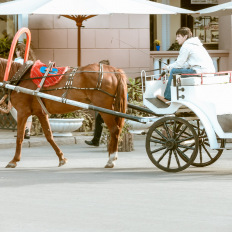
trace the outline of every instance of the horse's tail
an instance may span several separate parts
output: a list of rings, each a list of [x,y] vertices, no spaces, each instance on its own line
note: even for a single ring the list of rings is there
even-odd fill
[[[116,71],[116,74],[115,74],[118,80],[118,82],[115,101],[114,107],[114,110],[119,112],[126,113],[127,103],[127,78],[124,72],[124,71],[119,69],[119,70]],[[119,128],[122,128],[124,124],[124,118],[118,117],[116,117],[116,121]]]

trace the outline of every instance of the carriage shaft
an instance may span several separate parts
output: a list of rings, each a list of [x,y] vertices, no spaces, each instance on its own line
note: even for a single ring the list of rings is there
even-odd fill
[[[20,92],[38,97],[43,98],[54,101],[78,107],[80,108],[92,110],[100,112],[109,114],[120,117],[125,118],[130,120],[139,122],[144,123],[157,120],[157,118],[149,117],[141,117],[130,115],[123,113],[115,111],[108,109],[103,108],[72,100],[60,97],[55,96],[29,89],[18,86],[16,86],[0,82],[0,87],[5,87],[3,88],[9,89],[15,91],[19,93]]]

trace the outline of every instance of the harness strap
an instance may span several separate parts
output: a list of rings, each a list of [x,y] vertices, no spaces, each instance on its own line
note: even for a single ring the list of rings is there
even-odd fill
[[[31,68],[31,66],[35,63],[32,61],[26,61],[19,69],[10,80],[9,79],[10,84],[15,85],[19,84],[18,83],[24,75],[25,75],[29,68]]]
[[[46,108],[43,102],[40,97],[36,97],[42,108],[45,113],[49,116],[51,115]]]
[[[73,79],[78,69],[78,67],[75,68],[74,67],[71,73],[70,73],[66,82],[64,89],[66,89],[66,90],[62,96],[62,98],[66,98],[68,90],[72,87],[73,81]]]
[[[114,98],[115,98],[115,95],[113,95],[101,89],[95,88],[83,88],[73,87],[69,87],[69,89],[82,90],[95,90],[100,91]],[[59,87],[61,88],[48,89],[44,90],[46,89],[41,90],[41,92],[51,91],[58,90],[62,90],[66,88],[67,87]]]
[[[49,72],[51,71],[53,66],[54,66],[55,62],[49,62],[49,64],[44,76],[43,77],[39,85],[38,84],[38,89],[37,87],[36,91],[39,92],[41,88],[42,88],[47,76],[48,76]]]
[[[49,62],[49,64],[44,76],[43,77],[39,85],[38,84],[38,88],[34,91],[36,92],[39,92],[43,85],[45,81],[47,76],[51,70],[55,62]],[[36,96],[36,97],[42,108],[44,112],[48,115],[50,115],[50,114],[46,108],[43,102],[40,97]]]
[[[104,64],[100,63],[100,67],[98,81],[96,88],[99,89],[101,88],[101,86],[103,78],[103,65]]]

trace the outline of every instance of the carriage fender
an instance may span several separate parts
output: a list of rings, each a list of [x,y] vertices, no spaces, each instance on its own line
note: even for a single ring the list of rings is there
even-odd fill
[[[211,149],[219,149],[219,143],[218,145],[216,134],[211,122],[210,121],[206,114],[199,106],[200,105],[196,106],[194,103],[187,101],[176,101],[177,102],[175,103],[181,103],[181,104],[186,106],[194,112],[200,120],[204,127],[208,138],[209,140],[210,145]],[[172,101],[174,103],[175,101]]]

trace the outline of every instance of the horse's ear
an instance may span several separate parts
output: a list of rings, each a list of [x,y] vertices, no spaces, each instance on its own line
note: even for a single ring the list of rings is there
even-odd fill
[[[101,62],[101,64],[110,65],[110,64],[109,60],[102,60],[98,63],[100,64]]]

